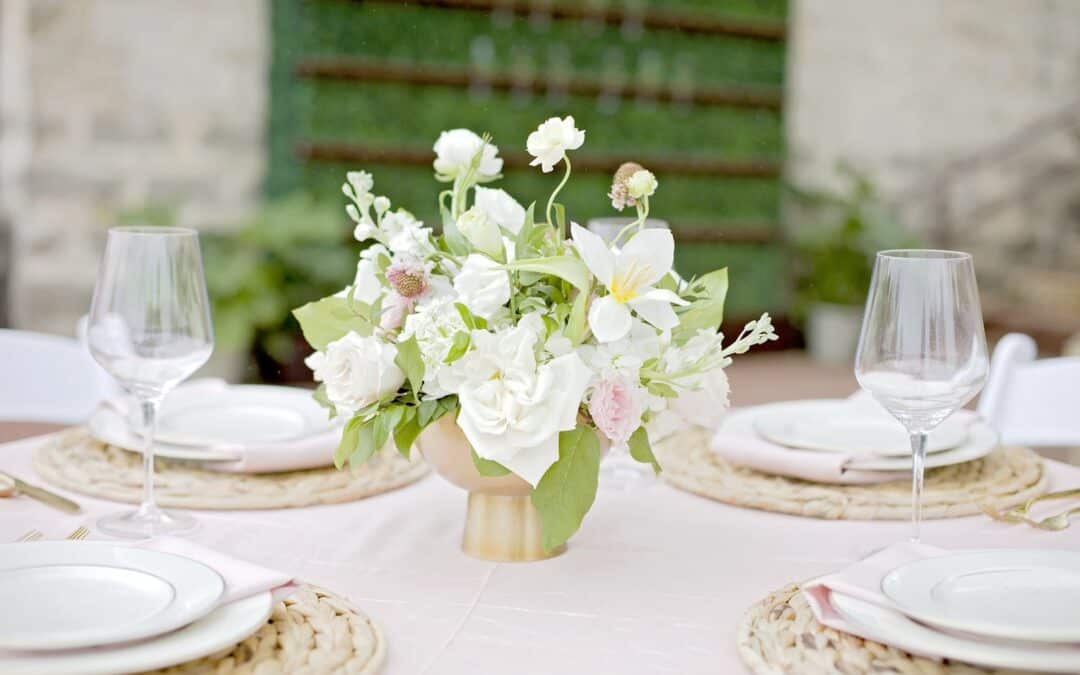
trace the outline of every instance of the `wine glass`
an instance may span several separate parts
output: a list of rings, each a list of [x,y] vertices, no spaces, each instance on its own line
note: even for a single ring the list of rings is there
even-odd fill
[[[919,541],[923,479],[927,434],[956,410],[972,399],[982,389],[988,370],[987,350],[972,257],[968,253],[936,250],[891,250],[877,253],[855,364],[855,373],[861,387],[866,390],[904,425],[910,435],[913,459],[912,500],[913,541]]]
[[[155,506],[153,488],[153,441],[158,410],[165,395],[207,361],[213,349],[212,325],[197,232],[187,228],[143,227],[118,227],[109,229],[105,252],[96,283],[89,319],[87,336],[91,355],[136,400],[143,424],[144,491],[142,503],[134,510],[102,517],[98,523],[100,530],[111,535],[137,538],[192,530],[198,522],[189,515],[166,513]]]

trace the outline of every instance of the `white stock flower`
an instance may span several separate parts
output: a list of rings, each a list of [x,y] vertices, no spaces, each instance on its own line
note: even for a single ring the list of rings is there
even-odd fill
[[[730,389],[727,375],[723,368],[715,368],[700,375],[698,388],[680,392],[679,396],[669,403],[670,409],[684,420],[698,426],[709,428],[715,428],[730,405],[729,397]]]
[[[564,158],[568,150],[574,150],[581,147],[585,139],[585,131],[576,129],[574,119],[571,115],[564,118],[553,117],[540,124],[538,128],[527,137],[527,152],[535,158],[530,162],[530,166],[540,165],[544,173],[551,172],[556,164]]]
[[[397,354],[396,346],[375,337],[362,337],[354,332],[350,332],[341,338],[327,345],[325,352],[315,352],[304,361],[314,371],[314,379],[325,384],[327,397],[341,415],[349,418],[358,410],[396,392],[404,384],[405,375],[394,362]]]
[[[503,160],[497,156],[498,148],[490,143],[485,144],[482,138],[468,129],[455,129],[442,132],[434,145],[436,156],[433,166],[439,178],[447,181],[452,180],[467,171],[477,153],[483,150],[476,177],[479,182],[487,182],[497,177],[503,166]]]
[[[454,278],[453,285],[461,301],[474,315],[489,319],[510,300],[511,292],[508,273],[500,264],[484,255],[478,254],[469,254],[462,268]]]
[[[502,258],[504,251],[502,236],[499,227],[486,211],[478,206],[474,206],[462,214],[458,219],[456,225],[461,234],[478,250],[493,258]]]
[[[431,229],[423,227],[423,223],[406,210],[400,208],[392,212],[386,213],[381,219],[381,231],[387,246],[395,255],[403,255],[415,258],[422,259],[427,257],[434,253],[434,247],[431,241]]]
[[[406,317],[399,341],[412,337],[416,339],[425,367],[423,394],[436,398],[447,395],[449,391],[439,384],[441,372],[447,366],[444,362],[451,348],[454,337],[458,332],[467,332],[467,328],[454,305],[454,299],[443,296],[419,305],[416,311]]]
[[[559,456],[559,432],[575,428],[577,416],[591,373],[576,353],[571,352],[540,365],[535,358],[542,332],[523,318],[519,325],[496,333],[477,331],[472,332],[473,349],[455,363],[455,370],[463,376],[456,390],[460,404],[458,423],[474,450],[480,457],[498,462],[534,486]]]
[[[636,200],[653,195],[658,187],[658,181],[653,173],[644,169],[635,172],[627,181],[627,189],[629,196]]]
[[[365,171],[349,171],[346,175],[346,179],[353,192],[354,199],[358,199],[363,195],[368,193],[372,190],[374,182],[372,174]]]
[[[634,321],[629,334],[622,338],[611,342],[596,344],[584,344],[579,348],[580,354],[589,367],[602,377],[608,374],[620,374],[637,380],[641,368],[645,361],[660,355],[665,345],[655,329],[641,321]]]
[[[484,211],[499,226],[506,229],[516,235],[524,223],[526,215],[526,209],[504,190],[491,188],[477,187],[475,191],[475,207]]]
[[[654,284],[668,274],[673,265],[674,243],[670,230],[646,229],[637,233],[616,253],[598,236],[573,223],[572,238],[587,267],[607,289],[608,294],[592,301],[588,317],[589,326],[599,342],[610,342],[624,337],[632,328],[631,308],[643,320],[662,330],[669,330],[678,325],[678,319],[671,305],[688,303],[670,290],[652,288]]]

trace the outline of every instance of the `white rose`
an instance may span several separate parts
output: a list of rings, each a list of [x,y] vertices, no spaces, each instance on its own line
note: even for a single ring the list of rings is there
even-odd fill
[[[627,181],[627,189],[630,196],[637,200],[653,195],[658,187],[658,182],[654,174],[647,170],[642,169],[634,173]]]
[[[497,177],[503,166],[503,160],[497,156],[499,148],[489,143],[485,145],[482,138],[468,129],[455,129],[442,132],[434,145],[436,156],[433,166],[440,180],[449,181],[468,169],[476,154],[483,149],[477,175],[478,182],[490,181]]]
[[[305,362],[314,371],[314,379],[325,384],[327,397],[341,415],[349,417],[362,408],[396,392],[404,383],[405,375],[394,361],[397,354],[396,346],[374,337],[362,337],[354,332],[350,332],[341,338],[327,345],[325,352],[315,352]]]
[[[524,223],[526,215],[526,209],[504,190],[480,187],[476,187],[475,192],[475,206],[485,212],[495,223],[516,235]]]
[[[473,314],[487,319],[492,317],[509,301],[511,293],[509,276],[500,264],[481,254],[469,254],[461,270],[454,279],[453,285],[460,299]]]
[[[706,428],[715,428],[730,405],[729,398],[730,388],[728,379],[724,368],[716,368],[701,375],[701,388],[682,392],[669,403],[671,410],[688,422]]]
[[[473,349],[455,364],[464,377],[457,391],[461,407],[457,421],[476,453],[483,458],[498,462],[534,486],[559,456],[558,440],[560,432],[574,428],[579,407],[592,373],[575,353],[569,353],[538,366],[535,354],[539,336],[532,326],[518,326],[499,333],[473,331]]]
[[[567,151],[577,149],[585,142],[585,131],[576,129],[574,119],[571,115],[563,119],[556,117],[549,118],[527,137],[527,152],[535,158],[530,162],[530,166],[540,165],[544,173],[551,172],[556,164],[564,158]]]
[[[501,259],[504,253],[503,241],[497,224],[489,217],[488,213],[477,206],[474,206],[461,215],[456,224],[459,231],[475,248],[492,258]]]

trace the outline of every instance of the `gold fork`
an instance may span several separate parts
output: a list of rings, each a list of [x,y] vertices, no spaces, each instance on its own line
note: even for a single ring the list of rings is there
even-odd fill
[[[90,532],[86,527],[80,526],[66,537],[67,540],[71,540],[75,541],[79,540],[83,540],[87,538]]]
[[[979,508],[986,514],[996,520],[1013,523],[1029,521],[1028,513],[1033,505],[1038,502],[1080,496],[1080,487],[1056,492],[1052,492],[1030,498],[1024,504],[1000,511],[988,503],[979,504]]]
[[[44,536],[43,533],[35,529],[32,529],[17,539],[16,542],[30,542],[35,541],[40,539]]]

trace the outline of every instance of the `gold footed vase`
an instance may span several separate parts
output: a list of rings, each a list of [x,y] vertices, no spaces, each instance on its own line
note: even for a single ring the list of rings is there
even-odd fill
[[[474,466],[469,443],[452,415],[445,415],[427,427],[417,440],[417,446],[430,465],[446,480],[468,491],[468,499],[462,549],[467,555],[486,560],[508,562],[538,561],[556,556],[567,550],[565,545],[546,552],[542,545],[540,517],[531,500],[531,486],[514,474],[498,477],[482,476]]]

